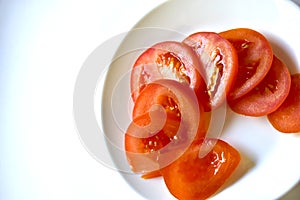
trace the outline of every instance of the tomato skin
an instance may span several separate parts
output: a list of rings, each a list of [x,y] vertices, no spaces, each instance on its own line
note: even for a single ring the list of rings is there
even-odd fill
[[[156,170],[148,173],[146,173],[141,176],[141,178],[145,179],[149,179],[156,178],[161,176],[161,170]]]
[[[286,133],[295,133],[300,132],[300,114],[299,116],[300,110],[300,73],[295,74],[291,75],[291,87],[289,93],[287,97],[281,106],[275,111],[267,116],[269,121],[275,129],[276,129],[281,132]]]
[[[206,85],[205,94],[200,94],[202,99],[207,99],[204,103],[204,107],[205,111],[209,111],[214,109],[221,105],[225,101],[226,97],[229,93],[235,81],[238,71],[238,58],[236,50],[230,42],[222,37],[218,34],[213,32],[196,32],[186,38],[183,42],[184,43],[192,47],[198,56],[202,67],[201,71],[203,75]]]
[[[268,73],[262,81],[251,91],[245,95],[240,98],[233,101],[229,101],[229,104],[232,110],[240,114],[249,116],[253,116],[257,117],[266,115],[276,110],[284,101],[288,95],[290,89],[291,81],[290,73],[288,69],[284,63],[275,56],[274,55],[273,62],[271,68]]]
[[[212,150],[203,158],[198,158],[199,151],[203,140],[199,140],[194,142],[188,150],[177,160],[168,166],[161,170],[166,185],[172,195],[181,200],[203,200],[208,198],[216,192],[224,183],[227,180],[238,165],[240,161],[240,155],[237,150],[222,140],[218,140]]]
[[[169,79],[176,80],[182,83],[187,84],[195,91],[197,91],[204,87],[204,82],[201,76],[199,71],[200,67],[200,63],[192,49],[188,46],[180,42],[172,41],[167,41],[158,43],[149,48],[140,55],[137,59],[132,69],[130,82],[131,86],[131,94],[133,101],[135,101],[145,86],[146,85],[156,80],[163,79]]]
[[[237,78],[233,88],[229,96],[229,99],[234,100],[241,97],[256,87],[259,83],[265,77],[269,70],[271,66],[273,58],[273,51],[271,46],[268,40],[260,33],[254,30],[247,28],[238,28],[229,30],[219,33],[223,37],[231,42],[235,48],[238,54],[239,66]]]

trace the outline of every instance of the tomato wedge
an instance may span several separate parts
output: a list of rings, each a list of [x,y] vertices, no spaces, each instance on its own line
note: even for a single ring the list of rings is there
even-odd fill
[[[224,183],[227,180],[238,165],[240,161],[240,155],[238,151],[227,143],[221,140],[218,140],[212,150],[203,158],[199,158],[199,151],[202,144],[203,140],[199,140],[194,142],[188,150],[177,160],[168,166],[161,170],[166,185],[172,195],[181,200],[202,200],[206,199],[215,193]],[[212,139],[205,141],[209,143]]]
[[[145,86],[145,87],[136,100],[133,110],[133,121],[129,126],[125,136],[125,146],[127,158],[134,172],[141,173],[151,173],[162,168],[177,159],[193,141],[196,138],[201,138],[205,137],[205,130],[202,130],[204,121],[195,93],[190,87],[173,80],[157,80]],[[148,143],[150,142],[152,146]]]
[[[290,89],[291,81],[290,73],[286,65],[275,56],[274,55],[273,62],[271,68],[266,76],[253,90],[249,92],[245,95],[238,99],[229,102],[231,109],[237,113],[249,116],[263,116],[275,111],[284,101],[288,94]]]
[[[158,43],[149,48],[140,55],[137,59],[132,69],[131,76],[131,95],[134,102],[140,93],[146,85],[156,80],[161,79],[169,79],[176,80],[181,83],[188,84],[195,92],[199,89],[204,87],[204,82],[199,72],[200,64],[198,58],[190,47],[182,43],[174,41],[167,41]]]
[[[206,89],[200,98],[204,99],[205,111],[209,111],[216,108],[223,103],[227,95],[231,89],[235,81],[238,71],[238,58],[236,50],[230,42],[222,37],[218,34],[213,32],[197,32],[187,37],[183,42],[184,43],[192,47],[197,54],[201,63],[202,69],[201,69],[204,79],[206,83]]]
[[[230,99],[234,100],[241,97],[256,87],[263,79],[266,75],[271,67],[272,62],[273,58],[273,53],[272,48],[268,40],[260,33],[254,30],[246,28],[238,28],[225,31],[220,33],[220,35],[231,42],[235,48],[238,54],[239,65],[237,78],[232,90],[229,96]]]
[[[300,114],[299,116],[300,110],[300,75],[298,72],[297,74],[293,74],[291,77],[291,87],[288,95],[286,99],[283,103],[277,110],[272,113],[268,115],[268,119],[274,128],[281,132],[286,133],[293,133],[300,132]]]

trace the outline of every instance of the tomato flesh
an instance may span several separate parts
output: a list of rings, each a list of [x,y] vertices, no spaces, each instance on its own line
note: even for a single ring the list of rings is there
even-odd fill
[[[168,113],[172,113],[177,116],[179,120],[180,118],[180,111],[176,102],[176,97],[168,88],[156,83],[151,83],[146,86],[144,91],[142,91],[138,98],[138,101],[136,101],[133,110],[132,115],[133,119],[148,112],[150,112],[149,111],[153,105],[161,105]]]
[[[218,140],[212,150],[203,158],[199,158],[199,151],[202,144],[203,140],[195,141],[187,151],[177,160],[168,166],[161,170],[165,183],[171,194],[181,200],[189,200],[193,199],[202,200],[206,199],[215,193],[224,183],[227,180],[238,165],[240,161],[240,155],[237,150],[222,140]],[[209,140],[205,142],[211,141]]]
[[[182,43],[173,41],[168,41],[164,42],[158,43],[149,48],[140,55],[137,59],[132,69],[131,76],[131,95],[134,102],[146,85],[156,80],[161,79],[171,79],[189,85],[192,89],[196,91],[202,87],[204,87],[204,82],[199,72],[200,64],[195,54],[192,49],[188,46]]]
[[[289,93],[287,97],[283,103],[277,110],[272,113],[268,114],[268,119],[274,128],[281,132],[286,133],[293,133],[300,132],[300,114],[299,116],[300,110],[300,75],[298,72],[297,74],[293,74],[291,77],[291,87]]]
[[[260,33],[254,30],[246,28],[238,28],[225,31],[220,33],[220,35],[231,42],[235,48],[237,52],[239,65],[237,78],[229,97],[230,99],[234,100],[241,97],[256,87],[263,79],[266,75],[271,67],[272,62],[273,58],[273,53],[272,48],[268,40]]]
[[[268,114],[276,110],[284,101],[289,93],[291,82],[290,74],[288,69],[284,63],[274,56],[273,61],[271,68],[265,78],[251,91],[245,95],[238,99],[229,102],[231,109],[237,113],[249,116],[263,116]]]
[[[174,137],[175,136],[180,124],[180,120],[177,116],[172,114],[173,113],[169,113],[166,120],[165,124],[161,130],[159,130],[154,134],[149,131],[149,133],[148,137],[142,136],[144,137],[136,137],[134,136],[139,134],[137,133],[132,133],[136,131],[134,127],[129,126],[129,127],[125,135],[125,150],[129,152],[136,153],[148,153],[154,151],[156,151],[162,148],[170,142]],[[139,126],[144,127],[150,124],[151,120],[148,112],[145,114],[138,117],[133,120],[134,124]]]
[[[202,115],[203,111],[197,101],[197,98],[190,87],[173,80],[159,80],[146,85],[136,100],[133,110],[133,121],[130,125],[125,136],[125,149],[127,154],[127,158],[134,172],[139,172],[145,174],[149,173],[151,178],[152,172],[160,169],[172,162],[179,157],[192,142],[196,138],[205,138],[207,123],[209,115]],[[152,118],[150,113],[158,113],[161,112],[166,114],[166,122],[159,122],[163,120],[163,115],[157,115]],[[163,128],[161,124],[163,123]]]
[[[132,115],[133,119],[148,112],[153,105],[160,105],[164,108],[167,113],[171,113],[173,116],[177,116],[178,120],[181,120],[181,111],[179,111],[183,109],[190,113],[193,112],[186,109],[189,107],[195,111],[197,110],[198,116],[191,119],[191,123],[195,123],[199,118],[198,125],[197,138],[201,138],[205,137],[206,132],[209,127],[211,116],[210,112],[203,112],[203,108],[201,104],[197,102],[197,107],[190,106],[184,105],[180,105],[178,98],[170,88],[163,86],[165,85],[160,84],[156,81],[147,85],[143,91],[141,92],[134,105]],[[182,94],[179,95],[182,96]]]
[[[205,111],[209,111],[216,108],[220,105],[225,101],[227,95],[232,87],[238,72],[238,57],[235,49],[231,43],[222,37],[218,34],[213,32],[197,32],[187,37],[183,42],[192,47],[197,54],[201,63],[202,68],[201,71],[203,75],[204,79],[206,83],[206,88],[204,94],[200,94],[201,98],[205,100],[204,105]]]
[[[140,129],[136,128],[136,125],[142,127],[142,128],[150,124],[151,120],[148,113],[138,117],[133,121],[134,125],[130,125],[127,130],[125,136],[125,147],[127,159],[131,167],[132,171],[139,173],[147,173],[152,172],[158,170],[158,166],[153,166],[153,160],[150,160],[152,152],[156,152],[163,148],[171,142],[174,138],[178,130],[180,123],[177,117],[170,113],[168,115],[165,123],[162,129],[155,132],[148,131],[148,136],[143,135],[139,137],[139,133]],[[153,156],[157,156],[154,153]]]

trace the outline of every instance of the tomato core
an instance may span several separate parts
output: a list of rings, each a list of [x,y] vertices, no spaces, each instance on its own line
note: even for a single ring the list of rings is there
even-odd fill
[[[180,82],[184,82],[190,84],[190,79],[187,74],[187,71],[184,65],[181,60],[172,53],[170,52],[169,52],[162,54],[158,55],[157,59],[156,60],[157,65],[161,74],[167,74],[169,77],[179,81]]]

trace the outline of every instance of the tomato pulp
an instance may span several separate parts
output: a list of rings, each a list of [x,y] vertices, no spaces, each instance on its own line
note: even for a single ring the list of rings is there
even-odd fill
[[[157,151],[161,149],[171,142],[175,137],[179,127],[180,121],[176,115],[169,113],[163,127],[158,129],[154,130],[148,127],[151,123],[149,112],[134,119],[132,124],[128,128],[125,135],[125,149],[128,161],[133,171],[139,173],[146,173],[158,170],[159,168],[151,159],[151,152]],[[143,131],[140,130],[144,127]],[[152,165],[155,164],[155,166]]]
[[[189,119],[184,119],[189,122],[184,122],[187,124],[193,123],[198,125],[197,138],[204,138],[209,125],[211,116],[210,113],[204,113],[203,110],[202,104],[199,103],[197,97],[193,92],[187,93],[186,86],[180,84],[170,80],[170,81],[166,80],[164,81],[156,81],[147,85],[143,91],[141,92],[134,105],[132,116],[133,119],[150,111],[151,107],[155,105],[161,105],[167,113],[171,113],[175,116],[177,116],[178,120],[181,120],[182,112],[189,113],[185,116],[190,116]],[[177,86],[171,88],[167,86],[170,83],[177,85]],[[167,85],[163,84],[167,82]],[[180,101],[179,99],[184,99]]]
[[[160,80],[147,84],[136,100],[133,109],[133,121],[130,125],[125,135],[125,147],[127,158],[134,172],[153,174],[152,172],[159,170],[170,163],[177,159],[196,138],[204,138],[206,133],[207,115],[202,115],[202,111],[194,92],[190,87],[173,80]]]
[[[238,71],[238,57],[235,49],[231,43],[227,40],[222,37],[218,34],[213,32],[197,32],[187,37],[183,42],[184,43],[192,47],[198,56],[201,63],[201,71],[203,75],[204,79],[206,83],[206,88],[203,94],[200,94],[200,99],[204,99],[204,104],[205,111],[209,111],[216,108],[224,102],[235,81]]]
[[[194,91],[198,91],[199,89],[204,87],[204,82],[201,76],[199,71],[200,67],[200,63],[197,57],[193,51],[190,47],[182,43],[174,41],[167,41],[158,43],[149,48],[140,55],[137,59],[132,69],[131,76],[131,95],[134,102],[146,85],[156,80],[161,79],[171,79],[189,85]]]
[[[284,63],[275,56],[274,55],[273,62],[271,68],[265,78],[251,91],[240,98],[229,102],[231,109],[237,113],[249,116],[263,116],[268,114],[274,111],[283,103],[287,96],[289,92],[291,83],[290,73],[288,69]]]
[[[225,31],[220,33],[220,35],[231,42],[235,48],[238,54],[238,59],[239,65],[237,78],[232,90],[229,96],[230,99],[234,100],[241,97],[256,87],[263,79],[266,75],[271,67],[272,62],[273,58],[273,51],[271,46],[268,40],[260,33],[254,30],[246,28],[238,28]]]

